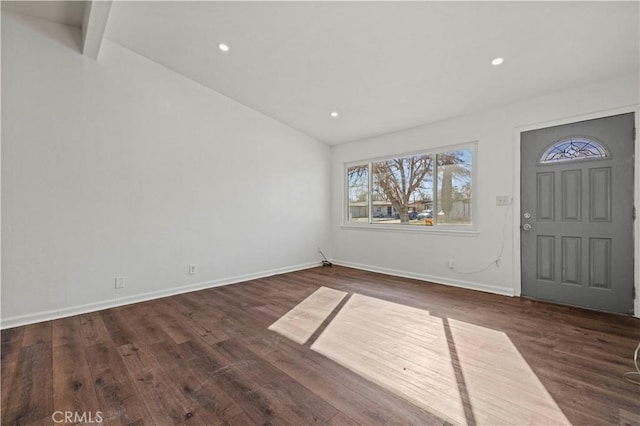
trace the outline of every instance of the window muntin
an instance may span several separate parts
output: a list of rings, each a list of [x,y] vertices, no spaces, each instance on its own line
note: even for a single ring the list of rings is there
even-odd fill
[[[550,146],[542,155],[540,159],[540,164],[546,164],[559,162],[592,159],[597,159],[608,158],[610,155],[608,149],[601,143],[591,138],[583,137],[570,137],[572,138],[563,139]]]
[[[472,212],[473,176],[473,159],[475,155],[475,144],[457,148],[401,156],[350,165],[346,169],[348,199],[347,208],[347,223],[397,226],[408,225],[418,228],[442,227],[459,229],[473,226]]]

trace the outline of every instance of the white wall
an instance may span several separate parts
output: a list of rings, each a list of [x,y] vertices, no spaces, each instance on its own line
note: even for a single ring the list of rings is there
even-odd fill
[[[10,326],[79,312],[318,264],[317,247],[328,247],[330,160],[328,147],[105,39],[98,62],[79,54],[80,30],[8,13],[2,15],[2,327]],[[126,289],[114,290],[114,276],[126,276]],[[198,265],[198,275],[187,275],[189,262]]]
[[[343,145],[332,148],[332,257],[338,263],[359,268],[401,275],[510,295],[520,294],[519,252],[519,127],[536,127],[536,123],[552,123],[564,119],[576,121],[608,114],[608,110],[625,107],[613,112],[636,111],[639,100],[639,75],[630,75],[582,88],[558,93],[495,109]],[[476,201],[478,233],[461,236],[428,233],[387,231],[342,227],[343,209],[344,163],[478,140],[476,194]],[[460,274],[447,268],[447,259],[453,258],[459,271],[473,271],[488,265],[498,254],[501,244],[505,213],[508,214],[504,255],[498,267],[493,266],[483,272],[472,274]],[[514,204],[509,208],[496,206],[497,195],[508,195],[514,198]],[[640,186],[639,173],[640,163],[636,156],[636,195]],[[636,227],[636,241],[640,235]],[[636,264],[636,278],[640,276]]]

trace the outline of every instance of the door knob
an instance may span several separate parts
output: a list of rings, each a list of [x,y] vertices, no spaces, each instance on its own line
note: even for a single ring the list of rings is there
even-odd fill
[[[524,231],[530,231],[532,228],[531,224],[527,223],[525,223],[522,227]]]

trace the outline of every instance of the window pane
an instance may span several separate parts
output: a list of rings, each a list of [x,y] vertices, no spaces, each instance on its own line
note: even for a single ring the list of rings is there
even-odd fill
[[[437,205],[436,223],[440,225],[462,224],[466,225],[471,224],[472,192],[472,149],[463,149],[454,151],[439,153],[437,156],[438,172]]]
[[[427,154],[396,158],[372,163],[373,184],[372,189],[372,223],[419,225],[425,226],[426,212],[431,210],[433,199],[433,157]]]
[[[368,189],[369,179],[368,164],[349,167],[347,170],[348,192],[348,222],[361,222],[368,223],[369,218],[368,205]]]
[[[609,151],[600,143],[594,140],[582,137],[574,137],[559,141],[547,149],[540,159],[540,163],[543,164],[566,161],[609,158]]]

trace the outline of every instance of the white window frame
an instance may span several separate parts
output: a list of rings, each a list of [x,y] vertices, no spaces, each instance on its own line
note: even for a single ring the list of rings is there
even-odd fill
[[[343,170],[342,175],[343,183],[342,206],[342,216],[341,227],[353,229],[400,232],[426,233],[431,234],[478,235],[478,221],[477,217],[478,205],[477,193],[478,183],[477,177],[478,171],[477,140],[460,144],[443,146],[422,150],[347,162],[343,163]],[[454,151],[463,149],[471,150],[472,160],[472,171],[471,175],[472,183],[471,197],[472,201],[471,224],[465,225],[437,224],[433,226],[423,226],[400,224],[385,224],[373,223],[372,186],[373,188],[372,163],[389,160],[394,158],[409,157],[419,155],[432,155],[436,159],[437,154]],[[368,219],[367,223],[349,222],[349,207],[348,203],[349,185],[347,176],[349,167],[368,165]],[[434,169],[434,213],[438,202],[437,197],[438,180],[437,169]]]

